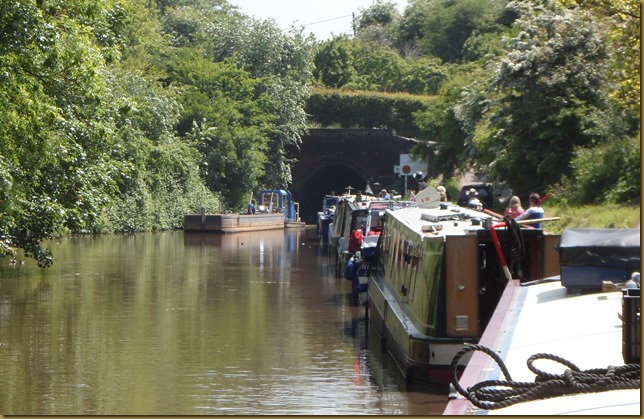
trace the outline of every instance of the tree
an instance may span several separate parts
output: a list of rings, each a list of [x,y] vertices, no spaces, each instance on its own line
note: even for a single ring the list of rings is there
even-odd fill
[[[354,46],[354,57],[353,66],[359,77],[354,77],[351,83],[346,84],[344,87],[348,89],[377,91],[386,92],[394,92],[401,91],[401,81],[404,69],[404,63],[402,58],[393,50],[365,42],[358,41]]]
[[[313,76],[325,86],[335,88],[340,88],[351,81],[354,73],[353,64],[353,55],[350,41],[347,36],[334,37],[330,40],[322,43],[315,54]]]
[[[373,26],[378,26],[385,27],[397,22],[400,18],[400,14],[398,11],[396,3],[391,1],[375,0],[372,5],[365,9],[361,8],[359,16],[357,20],[357,33],[359,34],[367,28]]]
[[[558,182],[561,176],[570,174],[569,163],[576,147],[589,145],[596,141],[602,141],[603,134],[610,134],[602,123],[607,107],[606,86],[610,83],[606,76],[607,52],[605,46],[605,31],[600,23],[585,11],[561,9],[549,1],[534,5],[530,2],[518,1],[510,4],[521,16],[516,23],[520,29],[519,35],[512,39],[505,57],[499,60],[484,100],[476,98],[481,96],[481,89],[471,89],[457,110],[475,143],[482,163],[488,165],[492,173],[510,182],[515,191],[521,194],[544,190]],[[483,108],[478,120],[472,118],[474,107]]]
[[[639,121],[640,109],[640,88],[641,24],[641,2],[633,0],[559,0],[562,6],[570,8],[578,7],[588,11],[598,18],[608,20],[608,38],[609,48],[613,53],[611,64],[612,78],[619,81],[611,95],[615,99]]]
[[[433,95],[438,94],[443,83],[447,81],[448,77],[448,72],[446,66],[442,65],[439,59],[434,57],[422,57],[417,59],[409,58],[404,61],[404,65],[399,86],[404,91],[414,94],[424,94]]]
[[[303,37],[300,31],[293,30],[287,37],[273,21],[260,21],[243,18],[225,20],[212,25],[208,29],[210,43],[206,48],[206,53],[215,61],[231,59],[241,68],[247,71],[252,79],[257,79],[256,90],[257,102],[264,113],[274,116],[271,129],[267,133],[270,139],[268,154],[267,165],[260,183],[269,189],[287,188],[292,180],[290,169],[291,162],[286,157],[286,147],[290,145],[298,146],[302,135],[306,130],[306,115],[303,108],[310,93],[309,86],[312,80],[314,45],[312,37]]]
[[[187,142],[201,153],[201,173],[210,189],[220,195],[225,208],[235,211],[246,202],[247,192],[255,190],[258,186],[258,180],[264,173],[269,141],[268,134],[272,128],[273,117],[265,112],[260,105],[260,101],[271,101],[268,97],[257,98],[257,85],[260,81],[251,78],[247,71],[240,69],[232,59],[216,62],[206,58],[193,49],[185,48],[174,51],[175,55],[168,62],[167,68],[174,81],[180,85],[183,93],[180,98],[183,108],[178,126],[181,135],[186,137]]]
[[[109,158],[111,143],[102,139],[114,127],[110,121],[102,118],[103,105],[101,101],[106,92],[103,76],[108,61],[118,55],[119,38],[112,30],[120,25],[122,16],[118,2],[89,3],[70,0],[62,2],[40,4],[38,8],[18,1],[3,2],[0,6],[0,75],[0,138],[1,202],[0,207],[0,254],[12,254],[15,248],[23,248],[27,257],[34,257],[40,266],[49,266],[52,262],[51,251],[41,248],[40,243],[64,229],[83,231],[89,228],[100,213],[102,207],[115,193],[115,177],[120,165]]]
[[[469,132],[465,118],[458,114],[459,109],[457,105],[465,88],[475,80],[482,78],[482,70],[472,63],[458,68],[447,75],[447,79],[441,86],[438,97],[428,105],[426,110],[414,113],[414,121],[423,130],[423,137],[429,139],[427,144],[416,148],[418,153],[423,157],[428,158],[435,162],[434,170],[447,179],[476,166],[476,150]],[[478,115],[479,108],[468,109]]]
[[[456,1],[446,0],[439,2],[432,2],[429,10],[425,11],[425,18],[421,31],[416,30],[416,33],[422,33],[419,43],[425,52],[440,58],[445,62],[459,62],[463,60],[465,54],[464,46],[470,37],[474,34],[487,32],[491,28],[495,28],[497,21],[501,20],[504,15],[505,0],[491,0],[487,1],[473,0],[464,0]]]

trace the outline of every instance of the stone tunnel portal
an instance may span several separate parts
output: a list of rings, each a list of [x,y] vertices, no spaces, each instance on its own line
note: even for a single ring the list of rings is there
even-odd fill
[[[351,186],[353,194],[358,190],[364,190],[367,182],[359,173],[357,169],[353,168],[348,165],[340,163],[333,163],[317,169],[302,181],[297,189],[297,193],[294,192],[294,200],[300,204],[300,218],[308,224],[317,224],[317,212],[321,210],[323,197],[327,195],[335,194],[340,195],[347,192],[347,187]]]
[[[296,161],[292,168],[293,184],[289,187],[295,201],[299,203],[300,218],[308,224],[317,224],[317,212],[321,210],[323,197],[328,194],[340,195],[347,192],[347,187],[351,186],[353,194],[358,190],[364,191],[368,181],[377,182],[384,188],[403,191],[402,177],[394,175],[394,166],[400,164],[401,154],[408,154],[418,141],[396,135],[393,130],[383,129],[310,129],[308,134],[303,136],[301,146],[288,149],[289,157]],[[373,193],[379,192],[374,188]]]

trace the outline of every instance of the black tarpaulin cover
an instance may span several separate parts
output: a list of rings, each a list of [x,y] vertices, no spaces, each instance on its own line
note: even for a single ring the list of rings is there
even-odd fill
[[[578,228],[564,230],[557,247],[561,266],[600,266],[639,270],[640,264],[640,229],[614,229],[606,228],[602,229]]]

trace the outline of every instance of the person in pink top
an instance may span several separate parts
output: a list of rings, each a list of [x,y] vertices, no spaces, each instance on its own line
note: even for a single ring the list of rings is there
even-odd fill
[[[520,198],[517,196],[512,196],[509,201],[508,207],[506,208],[505,213],[504,215],[508,215],[513,218],[515,218],[524,213],[525,211],[521,204]]]

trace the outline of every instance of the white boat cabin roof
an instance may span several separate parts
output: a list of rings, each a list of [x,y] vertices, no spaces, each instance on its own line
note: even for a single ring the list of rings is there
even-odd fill
[[[439,236],[464,235],[477,230],[488,228],[492,221],[492,217],[486,213],[458,206],[447,202],[442,202],[439,207],[429,208],[424,208],[419,206],[402,208],[394,211],[387,210],[388,217],[395,218],[423,237],[428,236]],[[486,228],[486,219],[488,224]]]

